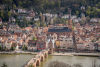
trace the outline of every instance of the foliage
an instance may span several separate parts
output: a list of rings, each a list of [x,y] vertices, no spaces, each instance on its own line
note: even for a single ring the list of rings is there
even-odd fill
[[[62,47],[65,48],[65,47],[66,46]]]
[[[34,67],[32,64],[27,67]]]
[[[16,6],[14,3],[13,8],[13,9],[17,7]]]
[[[35,36],[34,35],[33,40],[37,40]]]
[[[5,62],[4,62],[2,66],[0,67],[8,67]]]
[[[88,15],[86,18],[86,22],[90,22],[90,17]]]
[[[10,11],[13,7],[13,9],[18,8],[30,8],[28,9],[32,8],[33,10],[34,11],[38,13],[39,15],[40,11],[42,13],[47,12],[54,13],[52,12],[59,14],[61,12],[64,14],[69,13],[68,10],[69,12],[68,8],[72,8],[71,9],[72,14],[75,14],[79,16],[81,13],[84,13],[85,15],[91,17],[89,18],[94,17],[99,17],[100,19],[100,1],[98,0],[63,0],[65,1],[61,0],[0,0],[0,4],[3,4],[5,7],[4,8],[0,10],[0,17],[1,17],[3,21],[8,21],[8,18],[12,16]],[[28,21],[22,23],[22,24],[17,22],[17,24],[21,26],[23,24],[24,27],[27,26],[27,22]],[[81,10],[80,8],[81,6],[85,6],[86,8],[85,10]],[[46,25],[40,24],[41,26],[45,26]],[[32,20],[32,24],[34,24],[34,23]],[[64,9],[61,8],[63,7]],[[59,23],[58,21],[57,23]]]
[[[55,61],[53,61],[49,63],[47,67],[83,67],[82,64],[78,63],[72,65],[74,66],[72,66],[69,64],[67,64],[63,62]]]
[[[76,15],[78,16],[79,15],[79,11],[76,11]]]
[[[12,45],[11,50],[15,50],[15,47],[13,46]]]
[[[24,45],[22,48],[22,50],[27,50],[27,46]]]
[[[68,24],[68,21],[66,21],[66,24]]]
[[[92,40],[92,42],[95,42],[95,40]]]
[[[54,21],[55,24],[59,24],[62,23],[63,24],[67,24],[69,22],[64,19],[66,18],[55,18]]]
[[[76,27],[72,26],[72,29],[75,30],[75,28]]]
[[[86,23],[85,20],[81,20],[80,23],[82,25],[84,25]]]
[[[15,50],[15,47],[18,45],[15,43],[13,43],[11,47],[11,50]]]
[[[48,66],[49,67],[72,67],[68,64],[63,63],[65,62],[54,61],[53,61],[49,63]]]
[[[92,66],[91,67],[100,67],[100,65],[98,66],[97,66],[96,61],[95,59],[92,63]]]
[[[84,66],[80,63],[73,64],[72,66],[69,64],[67,64],[63,62],[55,61],[51,61],[48,65],[47,67],[82,67]],[[92,64],[92,67],[100,67],[100,66],[97,66],[96,61],[95,59]]]
[[[83,67],[82,64],[78,63],[77,64],[73,64],[73,67]]]
[[[11,17],[11,12],[9,10],[7,15],[9,16],[7,17]]]

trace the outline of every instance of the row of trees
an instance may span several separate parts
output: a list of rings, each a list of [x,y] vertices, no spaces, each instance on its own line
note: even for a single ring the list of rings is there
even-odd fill
[[[61,6],[61,2],[58,0],[53,1],[49,0],[0,0],[0,4],[5,4],[11,8],[16,8],[16,5],[18,7],[29,8],[30,6],[34,8],[36,9],[34,10],[39,10],[37,9],[42,10],[50,8],[49,9],[57,8]]]
[[[8,21],[9,19],[10,16],[11,18],[11,12],[7,10],[8,11],[2,10],[0,10],[0,18],[1,16],[3,21]]]
[[[73,64],[73,66],[72,66],[69,64],[67,64],[63,62],[55,61],[53,61],[49,63],[47,67],[82,67],[84,66],[80,63]],[[98,66],[96,65],[96,61],[93,62],[91,67],[100,67],[100,66]],[[2,66],[0,67],[8,67],[6,63],[4,62]],[[27,67],[34,67],[32,64]]]
[[[58,24],[62,24],[60,23],[64,24],[68,24],[68,20],[67,22],[65,18],[54,18],[54,19],[53,23]]]
[[[87,15],[92,17],[92,16],[96,17],[100,16],[97,14],[100,13],[100,4],[99,0],[80,0],[82,1],[78,0],[65,0],[67,1],[59,0],[53,0],[55,1],[51,0],[0,0],[0,4],[4,4],[5,6],[5,10],[9,10],[5,12],[6,11],[2,11],[0,12],[1,14],[0,18],[1,17],[6,17],[5,14],[5,13],[9,15],[8,18],[10,15],[10,11],[9,13],[10,9],[18,7],[23,8],[30,8],[31,5],[31,8],[34,8],[34,11],[39,12],[37,13],[42,12],[43,12],[48,9],[51,9],[52,11],[59,12],[60,11],[60,7],[66,7],[66,9],[64,10],[61,9],[62,12],[65,13],[68,11],[68,7],[70,7],[72,10],[72,14],[77,14],[78,15],[82,12],[83,12]],[[83,4],[86,8],[87,6],[87,10],[86,11],[80,10],[80,8]],[[96,12],[95,11],[95,7],[92,6],[96,6],[98,8]],[[77,5],[72,5],[75,4]],[[92,12],[91,10],[92,7]]]
[[[53,61],[49,63],[47,67],[82,67],[84,66],[80,63],[73,64],[72,66],[69,64],[67,64],[63,62],[55,61]],[[93,61],[92,65],[90,66],[92,67],[100,67],[100,66],[97,65],[96,62],[97,61]]]
[[[80,63],[73,64],[72,66],[71,65],[67,63],[67,64],[63,62],[55,61],[51,61],[48,65],[47,67],[78,67],[82,67],[84,66]],[[96,65],[96,61],[94,61],[91,66],[92,67],[100,67],[100,66]],[[34,67],[32,64],[27,67]]]
[[[86,11],[86,15],[92,17],[100,17],[100,9],[99,8],[93,7],[88,6]]]
[[[23,50],[27,50],[27,46],[23,46],[22,49]],[[2,49],[1,45],[0,47],[0,50],[7,50],[6,47]],[[15,50],[15,46],[11,46],[11,50]]]

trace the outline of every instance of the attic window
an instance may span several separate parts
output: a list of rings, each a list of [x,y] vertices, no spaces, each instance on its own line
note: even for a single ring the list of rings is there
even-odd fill
[[[59,40],[62,41],[64,40]]]

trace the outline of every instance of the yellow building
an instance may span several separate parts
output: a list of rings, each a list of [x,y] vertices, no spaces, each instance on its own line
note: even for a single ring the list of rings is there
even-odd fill
[[[56,46],[59,47],[60,47],[60,41],[58,39],[56,42]]]

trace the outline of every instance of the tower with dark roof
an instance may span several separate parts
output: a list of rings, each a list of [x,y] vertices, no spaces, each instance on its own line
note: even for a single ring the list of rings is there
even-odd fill
[[[72,20],[71,16],[71,12],[70,11],[69,20]]]

